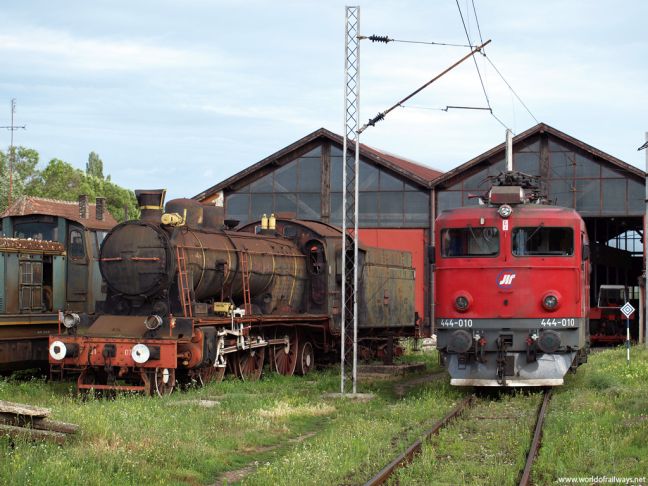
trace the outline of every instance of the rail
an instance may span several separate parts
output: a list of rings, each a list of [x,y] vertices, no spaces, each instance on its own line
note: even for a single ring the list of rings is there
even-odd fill
[[[438,434],[440,430],[474,404],[476,399],[475,395],[470,395],[456,406],[455,408],[435,424],[432,428],[425,432],[422,437],[414,442],[402,453],[387,465],[371,479],[365,483],[365,486],[375,486],[383,484],[400,468],[410,464],[421,451],[423,443],[428,440],[434,435]],[[542,431],[549,404],[552,394],[552,389],[545,389],[542,402],[538,408],[532,439],[529,448],[525,465],[519,476],[519,486],[526,486],[529,484],[532,468],[541,445]]]
[[[542,430],[550,399],[551,399],[553,389],[544,390],[544,395],[542,403],[539,409],[534,430],[534,433],[530,448],[528,453],[526,463],[519,482],[519,486],[528,486],[532,469],[534,463],[541,445]]]
[[[450,412],[440,420],[434,424],[432,428],[425,432],[422,438],[416,441],[404,452],[386,466],[377,474],[364,485],[367,486],[375,486],[383,484],[398,468],[410,463],[416,455],[420,453],[423,443],[433,435],[438,434],[441,429],[450,423],[453,419],[457,417],[468,407],[475,401],[475,395],[470,395],[461,402]]]

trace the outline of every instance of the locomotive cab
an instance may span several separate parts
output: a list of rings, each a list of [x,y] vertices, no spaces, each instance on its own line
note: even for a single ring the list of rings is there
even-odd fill
[[[584,222],[574,210],[542,204],[529,199],[528,192],[521,186],[493,187],[487,198],[488,206],[456,209],[443,212],[436,220],[436,313],[437,347],[450,373],[452,385],[477,386],[549,386],[562,384],[564,375],[570,369],[585,361],[588,348],[589,275],[588,244]]]

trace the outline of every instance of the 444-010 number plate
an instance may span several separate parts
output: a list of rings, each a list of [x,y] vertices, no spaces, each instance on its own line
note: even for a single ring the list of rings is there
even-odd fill
[[[436,327],[443,329],[499,329],[503,328],[516,329],[564,328],[577,328],[584,325],[584,319],[571,317],[548,317],[546,318],[527,318],[523,319],[513,318],[494,318],[490,319],[474,318],[442,318],[436,319]]]

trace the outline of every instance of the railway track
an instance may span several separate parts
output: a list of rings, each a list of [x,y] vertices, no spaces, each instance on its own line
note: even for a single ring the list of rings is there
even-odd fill
[[[398,470],[409,465],[414,464],[416,456],[421,453],[426,442],[446,428],[454,421],[473,424],[482,420],[511,420],[516,421],[520,419],[520,415],[514,413],[493,417],[477,415],[480,406],[488,405],[489,399],[479,399],[474,395],[470,395],[459,403],[456,407],[424,433],[422,437],[413,443],[365,484],[365,486],[374,486],[384,484],[394,476]],[[552,389],[543,391],[543,398],[535,413],[535,419],[533,429],[533,435],[527,451],[526,461],[523,468],[518,475],[518,485],[523,486],[528,486],[533,465],[541,444],[542,430],[552,392]],[[473,431],[475,441],[480,440],[479,428]],[[532,414],[527,413],[530,419]],[[470,440],[469,436],[466,440]]]

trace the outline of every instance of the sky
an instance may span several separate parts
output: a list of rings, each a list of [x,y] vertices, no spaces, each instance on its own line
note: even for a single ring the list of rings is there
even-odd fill
[[[10,99],[17,99],[16,124],[27,128],[15,132],[15,144],[37,149],[43,166],[54,157],[84,169],[90,151],[98,152],[114,182],[129,188],[168,188],[168,198],[191,197],[321,127],[343,134],[345,2],[334,0],[154,0],[37,1],[1,2],[0,57],[0,125],[10,125]],[[494,117],[485,111],[438,110],[449,105],[488,106],[472,59],[465,62],[361,135],[361,142],[443,171],[450,170],[504,141],[505,126],[519,134],[541,121],[645,171],[646,155],[636,149],[644,143],[648,125],[647,2],[639,0],[543,0],[458,0],[472,43],[492,39],[485,56],[476,57]],[[384,45],[362,41],[360,49],[360,114],[363,122],[397,102],[465,55],[469,48],[395,42]],[[467,44],[456,0],[371,0],[360,4],[360,33],[381,35],[400,40]],[[0,150],[9,146],[11,132],[0,129]],[[493,64],[528,108],[530,114],[495,71]]]

